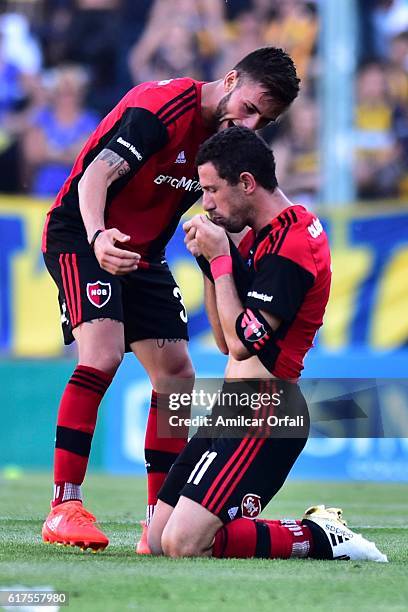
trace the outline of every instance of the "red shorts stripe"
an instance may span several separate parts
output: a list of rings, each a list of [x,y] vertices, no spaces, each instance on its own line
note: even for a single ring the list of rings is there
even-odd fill
[[[72,307],[74,314],[74,319],[72,322],[73,327],[77,325],[78,321],[78,316],[77,301],[74,289],[73,282],[73,276],[70,263],[71,254],[66,254],[66,266],[68,282],[71,297],[72,301]]]
[[[214,497],[210,503],[206,506],[209,511],[213,512],[213,509],[216,504],[226,488],[227,488],[230,482],[234,477],[238,470],[240,470],[241,466],[245,461],[247,457],[251,452],[257,441],[255,438],[249,440],[249,443],[245,447],[239,459],[234,466],[225,477],[224,481],[220,485]],[[221,473],[225,473],[225,468]]]
[[[251,440],[255,442],[246,448],[242,455],[234,467],[226,477],[224,482],[216,494],[213,500],[206,506],[209,511],[216,513],[221,509],[225,502],[239,482],[243,475],[247,470],[260,449],[265,439],[265,426],[256,426],[251,429]],[[260,421],[265,423],[268,415],[268,406],[262,405],[260,412],[257,416]],[[227,493],[222,495],[228,485],[230,485]],[[212,508],[218,503],[216,510]],[[223,498],[218,502],[221,495]],[[221,473],[225,473],[225,468]],[[213,486],[208,493],[215,487]],[[241,444],[240,446],[237,450],[241,449]],[[233,458],[236,454],[234,452]]]
[[[255,446],[252,450],[251,454],[247,459],[245,465],[240,469],[235,478],[228,489],[219,501],[218,506],[213,510],[214,514],[218,514],[226,501],[241,480],[255,458],[260,450],[266,439],[258,439]]]
[[[229,469],[234,462],[236,458],[240,455],[240,453],[244,451],[246,445],[248,444],[249,440],[248,438],[244,438],[227,463],[218,475],[211,486],[203,500],[203,505],[206,506],[211,496],[225,474]]]
[[[74,324],[74,313],[72,307],[71,300],[71,296],[69,292],[64,258],[64,254],[61,254],[59,258],[61,273],[66,302],[70,318],[72,325]]]
[[[79,278],[79,272],[77,262],[77,255],[73,253],[72,258],[72,262],[74,273],[75,288],[77,303],[77,323],[82,322],[82,311],[81,292]]]

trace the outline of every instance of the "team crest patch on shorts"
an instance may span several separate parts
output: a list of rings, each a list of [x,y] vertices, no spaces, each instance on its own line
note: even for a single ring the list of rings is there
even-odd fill
[[[242,517],[252,519],[256,518],[260,514],[262,509],[261,504],[260,496],[255,494],[247,494],[242,498],[241,509]]]
[[[87,283],[87,296],[89,300],[92,304],[98,308],[101,308],[107,304],[111,297],[111,283],[104,283],[100,281],[96,281],[95,283]]]

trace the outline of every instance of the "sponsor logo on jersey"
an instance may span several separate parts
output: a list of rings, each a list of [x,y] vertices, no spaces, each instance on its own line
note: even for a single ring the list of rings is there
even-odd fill
[[[313,238],[317,238],[323,231],[323,227],[319,219],[315,218],[311,224],[307,228],[310,234]]]
[[[167,175],[159,175],[154,179],[154,183],[158,185],[165,184],[170,186],[176,189],[183,189],[189,192],[196,192],[201,190],[201,186],[198,180],[189,179],[184,176],[180,179]]]
[[[239,506],[235,506],[228,509],[228,515],[231,520],[233,520],[237,514],[239,508],[237,507]]]
[[[165,80],[162,80],[158,82],[159,87],[160,86],[164,86],[170,83],[174,79],[169,79]]]
[[[139,151],[130,143],[126,141],[121,137],[118,137],[117,141],[118,143],[123,145],[124,146],[140,161],[144,158],[143,157]]]
[[[104,283],[100,281],[96,281],[95,283],[87,283],[87,296],[89,300],[92,304],[98,308],[101,308],[107,304],[111,297],[111,283]]]
[[[185,164],[187,160],[186,159],[184,150],[178,154],[178,155],[175,162],[177,164]]]
[[[242,498],[241,509],[242,517],[252,519],[256,518],[260,514],[262,509],[261,504],[260,496],[255,494],[247,494]]]
[[[259,293],[255,291],[251,291],[247,293],[248,297],[253,297],[253,298],[261,300],[265,302],[270,302],[273,300],[273,296],[269,296],[263,293]]]

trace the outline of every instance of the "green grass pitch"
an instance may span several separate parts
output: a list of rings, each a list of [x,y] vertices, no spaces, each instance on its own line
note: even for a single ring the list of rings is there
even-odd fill
[[[44,585],[69,592],[70,605],[60,610],[92,612],[137,610],[143,612],[260,611],[344,611],[405,611],[408,607],[408,539],[407,516],[408,485],[361,483],[289,482],[271,503],[265,513],[268,518],[298,518],[307,506],[319,503],[342,506],[349,525],[375,541],[381,550],[388,555],[390,564],[355,562],[325,562],[309,560],[261,560],[171,559],[135,556],[134,543],[140,532],[137,521],[144,516],[145,479],[95,475],[89,476],[85,486],[86,506],[95,514],[110,539],[110,545],[102,554],[83,553],[78,549],[44,545],[40,538],[41,526],[49,504],[50,476],[43,474],[25,474],[16,479],[0,479],[0,588],[7,588],[17,584],[29,587]]]

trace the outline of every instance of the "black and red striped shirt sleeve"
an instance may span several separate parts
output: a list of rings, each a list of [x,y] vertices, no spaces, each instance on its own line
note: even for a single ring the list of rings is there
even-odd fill
[[[313,285],[315,278],[312,273],[291,259],[275,254],[267,254],[261,259],[253,282],[247,294],[245,306],[265,311],[284,321],[290,321],[294,319],[304,300],[307,292]]]
[[[197,89],[193,82],[168,81],[168,86],[158,83],[135,88],[129,94],[126,108],[117,129],[105,147],[115,152],[126,160],[134,174],[153,155],[166,146],[173,137],[178,124],[178,120],[182,120],[189,113],[195,111],[198,102]]]
[[[106,148],[115,152],[121,157],[126,160],[134,174],[147,162],[150,157],[156,153],[168,143],[168,135],[167,128],[159,118],[151,111],[141,107],[131,107],[126,109],[118,126],[117,129],[105,147]]]

